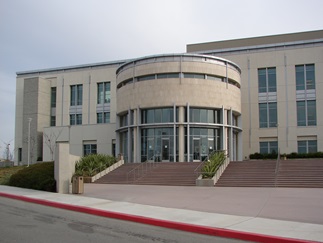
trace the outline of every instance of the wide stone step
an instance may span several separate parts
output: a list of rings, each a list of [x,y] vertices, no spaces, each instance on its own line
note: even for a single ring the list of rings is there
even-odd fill
[[[265,186],[274,187],[274,186],[281,187],[323,187],[323,159],[311,159],[307,160],[293,160],[279,161],[278,173],[276,173],[277,160],[257,161],[231,162],[216,185],[216,186],[249,187],[261,187]]]

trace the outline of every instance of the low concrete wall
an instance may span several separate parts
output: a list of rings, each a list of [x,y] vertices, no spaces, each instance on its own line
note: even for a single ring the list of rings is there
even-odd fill
[[[119,167],[124,164],[124,160],[122,160],[124,159],[120,160],[109,167],[103,171],[102,171],[94,176],[89,178],[92,178],[89,180],[84,180],[85,183],[90,183],[94,182],[105,175],[111,172]]]
[[[14,166],[14,162],[12,161],[1,161],[0,164],[0,168],[9,167],[13,167]]]

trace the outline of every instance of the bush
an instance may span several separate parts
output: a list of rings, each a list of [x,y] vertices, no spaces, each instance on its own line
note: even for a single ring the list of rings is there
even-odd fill
[[[115,157],[109,155],[97,154],[91,154],[81,158],[80,160],[76,162],[75,167],[75,174],[73,175],[80,176],[86,176],[91,177],[100,172],[104,170],[116,162],[116,161]]]
[[[222,151],[218,152],[216,152],[211,155],[209,159],[204,165],[202,168],[201,173],[202,171],[202,178],[212,178],[215,174],[219,167],[222,165],[226,158],[225,153]]]
[[[19,187],[38,190],[53,192],[56,192],[56,182],[54,178],[54,162],[47,162],[45,163],[34,164],[19,171],[11,176],[9,181],[9,185]]]
[[[289,154],[284,154],[284,157],[285,156],[290,159],[305,158],[323,158],[323,152],[309,153],[298,153],[294,152]],[[261,160],[268,159],[277,159],[277,154],[275,153],[270,154],[266,154],[254,153],[255,154],[250,154],[249,158],[252,159],[257,159]],[[279,155],[282,157],[283,155]]]

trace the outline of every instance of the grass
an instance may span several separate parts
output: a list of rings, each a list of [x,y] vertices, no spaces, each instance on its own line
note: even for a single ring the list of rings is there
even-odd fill
[[[11,176],[20,170],[26,167],[24,166],[16,166],[12,167],[8,167],[0,168],[0,185],[7,185],[9,184],[9,180]]]

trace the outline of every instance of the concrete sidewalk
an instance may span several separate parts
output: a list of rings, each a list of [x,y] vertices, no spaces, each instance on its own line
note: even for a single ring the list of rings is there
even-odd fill
[[[85,184],[85,193],[81,195],[71,195],[51,193],[5,186],[0,186],[0,195],[27,201],[53,206],[104,216],[111,216],[116,218],[121,215],[120,219],[127,219],[166,227],[175,224],[174,228],[201,233],[214,231],[216,235],[263,242],[301,242],[312,241],[323,242],[323,189],[257,188],[223,188],[189,187],[148,186]]]

